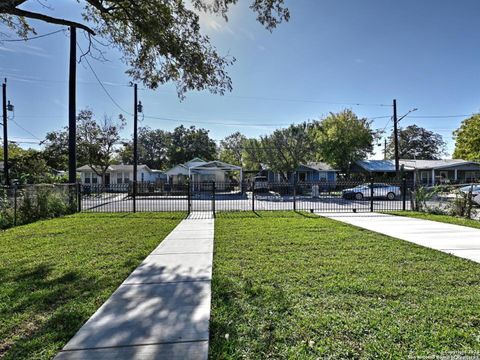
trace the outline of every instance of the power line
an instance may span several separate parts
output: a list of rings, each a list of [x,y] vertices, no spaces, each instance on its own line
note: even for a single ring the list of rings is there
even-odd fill
[[[14,118],[10,118],[9,120],[11,121],[24,131],[30,135],[34,138],[40,141],[42,141],[41,139],[24,127],[17,122]]]
[[[84,58],[88,66],[92,72],[94,76],[106,94],[115,106],[128,115],[133,116],[133,114],[123,109],[118,103],[110,94],[101,81],[91,65],[86,56]],[[78,42],[77,41],[77,45],[80,50],[84,53]]]
[[[411,118],[419,118],[417,119],[426,118],[451,118],[468,117],[478,115],[473,113],[471,114],[467,114],[449,115],[432,115],[414,116],[408,116]]]
[[[32,40],[41,38],[56,34],[57,33],[66,31],[64,30],[66,29],[61,29],[52,32],[36,36],[30,37],[25,38],[13,39],[0,40],[0,42],[19,42]]]

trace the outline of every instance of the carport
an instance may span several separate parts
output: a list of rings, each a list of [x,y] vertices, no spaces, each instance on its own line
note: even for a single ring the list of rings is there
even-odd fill
[[[243,183],[243,171],[242,167],[215,160],[203,163],[189,168],[189,176],[193,182],[197,181],[201,181],[201,175],[210,174],[215,174],[215,181],[218,183],[226,183],[225,175],[230,172],[239,172],[239,184]]]

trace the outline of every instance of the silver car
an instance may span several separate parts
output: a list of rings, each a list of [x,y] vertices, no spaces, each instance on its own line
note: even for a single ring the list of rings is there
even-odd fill
[[[474,185],[468,185],[460,188],[459,190],[467,194],[471,191],[472,191],[473,198],[474,197],[480,194],[480,185],[478,184]]]
[[[385,198],[389,200],[393,200],[397,197],[401,196],[401,190],[399,186],[392,185],[379,183],[373,183],[375,184],[362,184],[352,188],[342,190],[342,198],[349,199],[362,200],[365,198],[370,198],[372,195],[372,185],[373,185],[373,198]]]

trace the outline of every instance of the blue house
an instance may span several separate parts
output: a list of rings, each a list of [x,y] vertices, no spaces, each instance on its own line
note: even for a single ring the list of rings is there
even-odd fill
[[[295,172],[289,174],[288,183],[317,183],[321,182],[325,183],[334,184],[337,178],[337,170],[334,169],[329,165],[323,162],[311,162],[306,164],[302,164],[297,168]],[[276,183],[285,182],[285,180],[281,174],[274,172],[270,170],[266,170],[266,175],[269,183]]]

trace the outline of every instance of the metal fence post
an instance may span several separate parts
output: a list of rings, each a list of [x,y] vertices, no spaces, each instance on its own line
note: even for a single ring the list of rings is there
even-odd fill
[[[296,211],[296,180],[294,176],[293,183],[293,210]]]
[[[215,181],[212,181],[212,209],[213,217],[215,218],[216,215],[215,202],[216,199],[214,198],[216,197],[215,190]]]
[[[254,178],[252,185],[252,211],[255,212],[255,186],[256,188],[255,184],[256,182]]]
[[[76,185],[77,195],[77,211],[80,212],[82,211],[81,201],[82,199],[82,187],[81,183],[77,183]]]
[[[13,188],[14,192],[14,213],[13,226],[16,226],[17,222],[17,185],[15,184]]]
[[[133,199],[133,213],[136,213],[136,202],[137,186],[137,182],[135,181],[132,182],[133,186],[133,192],[132,190]]]
[[[191,183],[188,179],[187,184],[187,199],[188,205],[187,203],[188,214],[192,213],[191,212]]]
[[[370,212],[373,212],[374,210],[374,179],[372,175],[370,185]]]
[[[407,186],[406,179],[407,178],[403,177],[402,182],[402,210],[405,211],[406,209],[406,200]]]

